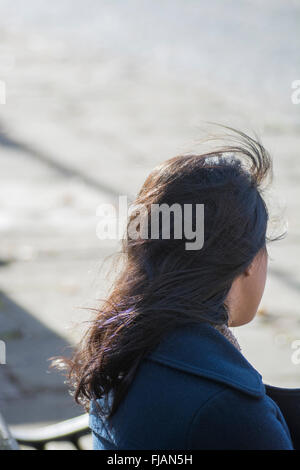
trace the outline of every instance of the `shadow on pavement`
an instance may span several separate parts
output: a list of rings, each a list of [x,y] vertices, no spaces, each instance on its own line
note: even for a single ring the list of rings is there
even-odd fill
[[[0,291],[0,339],[6,343],[6,365],[0,365],[0,410],[9,424],[26,424],[58,421],[77,416],[83,412],[82,408],[76,405],[68,392],[67,387],[64,383],[65,379],[61,374],[54,370],[49,370],[49,358],[58,355],[70,355],[70,348],[66,341],[54,332],[49,329],[4,293]]]
[[[119,196],[119,192],[110,186],[74,168],[72,168],[54,159],[49,155],[39,149],[34,148],[33,146],[29,146],[25,143],[19,142],[4,131],[0,123],[0,146],[25,153],[29,157],[47,165],[50,168],[56,171],[62,176],[69,178],[75,178],[82,182],[88,186],[99,191],[103,191],[112,196]]]

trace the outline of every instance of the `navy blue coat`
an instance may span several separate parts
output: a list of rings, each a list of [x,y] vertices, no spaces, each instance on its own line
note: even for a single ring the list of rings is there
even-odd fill
[[[91,402],[90,423],[93,434],[94,448],[114,450],[124,449],[179,450],[208,449],[292,449],[293,447],[288,427],[278,406],[267,394],[260,375],[234,346],[220,333],[206,322],[196,327],[186,327],[168,334],[155,350],[143,360],[130,387],[128,392],[113,417],[108,421],[101,421],[97,413],[96,403]]]

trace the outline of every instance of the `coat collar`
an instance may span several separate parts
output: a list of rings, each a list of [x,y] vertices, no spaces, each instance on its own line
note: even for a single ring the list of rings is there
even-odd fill
[[[191,326],[177,329],[168,334],[158,346],[147,358],[153,361],[158,362],[173,368],[219,382],[255,397],[260,397],[264,395],[265,389],[261,376],[236,348],[218,331],[212,326],[205,322]]]

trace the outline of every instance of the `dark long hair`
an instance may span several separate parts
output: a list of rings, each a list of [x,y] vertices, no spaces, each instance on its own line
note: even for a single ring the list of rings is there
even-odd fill
[[[151,204],[160,204],[204,204],[204,246],[198,250],[185,250],[186,239],[164,238],[160,235],[157,239],[128,238],[124,240],[122,252],[125,258],[125,264],[110,295],[98,311],[92,324],[71,359],[66,361],[69,369],[69,378],[77,401],[87,406],[90,400],[99,398],[99,413],[112,416],[125,394],[141,361],[159,342],[166,333],[174,328],[203,321],[213,324],[227,324],[228,314],[225,301],[234,279],[243,272],[261,249],[265,247],[268,212],[262,196],[262,188],[271,173],[271,160],[267,152],[259,142],[243,133],[232,130],[229,145],[202,155],[192,154],[174,157],[154,169],[145,182],[135,202],[147,207],[147,218],[151,216]],[[136,215],[132,214],[127,223],[131,223]]]

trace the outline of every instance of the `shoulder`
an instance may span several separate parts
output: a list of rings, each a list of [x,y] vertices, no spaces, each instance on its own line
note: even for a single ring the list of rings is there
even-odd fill
[[[293,448],[288,428],[282,415],[277,405],[265,394],[259,398],[250,397],[236,390],[225,387],[212,396],[204,403],[200,406],[196,408],[189,425],[186,438],[186,448],[197,449],[201,448],[208,449],[253,449],[260,450],[275,449],[291,449]]]

